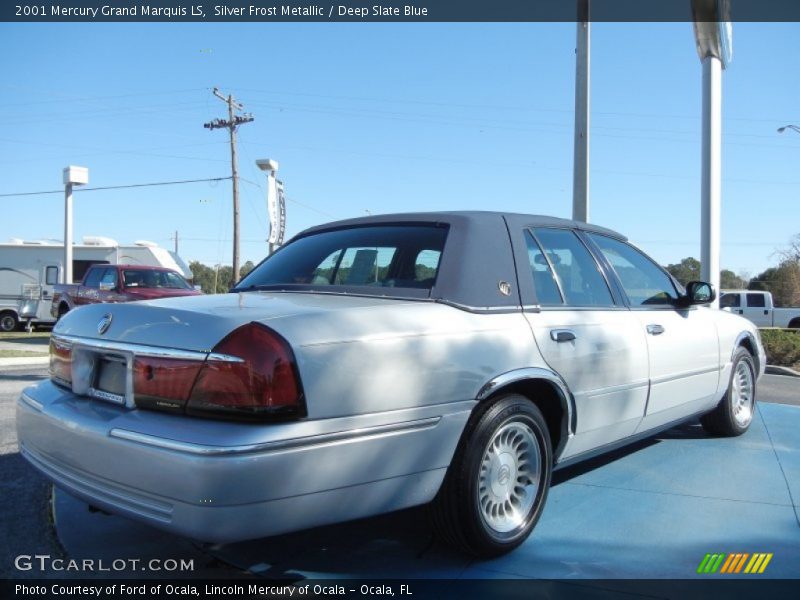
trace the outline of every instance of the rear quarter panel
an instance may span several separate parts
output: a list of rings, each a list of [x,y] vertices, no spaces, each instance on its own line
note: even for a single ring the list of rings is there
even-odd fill
[[[514,369],[533,366],[545,367],[533,340],[532,334],[521,312],[498,314],[475,314],[437,303],[396,303],[387,302],[386,306],[376,306],[364,309],[272,319],[264,322],[288,340],[293,346],[307,399],[309,418],[325,418],[403,409],[438,404],[475,400],[481,387],[496,376]]]

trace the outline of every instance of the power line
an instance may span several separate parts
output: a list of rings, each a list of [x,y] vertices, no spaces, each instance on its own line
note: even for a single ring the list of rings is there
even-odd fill
[[[75,189],[75,192],[81,192],[135,188],[172,185],[207,182],[217,182],[232,179],[230,176],[213,178],[173,181],[132,184],[112,186],[107,186]],[[6,193],[0,194],[0,197],[12,197],[55,194],[64,194],[64,189],[56,190],[32,192]]]

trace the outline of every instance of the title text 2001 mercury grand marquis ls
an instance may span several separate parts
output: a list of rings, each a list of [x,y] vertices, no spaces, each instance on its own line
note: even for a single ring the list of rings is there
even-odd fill
[[[697,416],[711,433],[742,434],[753,419],[756,383],[766,364],[757,328],[740,317],[704,307],[715,295],[709,284],[693,282],[685,289],[620,234],[599,227],[553,218],[512,214],[456,212],[390,215],[339,222],[304,231],[247,275],[231,294],[83,307],[67,314],[56,326],[51,340],[51,379],[24,390],[16,408],[22,455],[58,485],[94,505],[198,540],[224,542],[272,535],[432,502],[435,525],[445,539],[474,555],[493,556],[516,547],[530,534],[544,507],[553,468],[574,462]]]

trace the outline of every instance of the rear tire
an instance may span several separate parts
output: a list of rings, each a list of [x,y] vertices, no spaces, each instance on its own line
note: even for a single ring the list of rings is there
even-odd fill
[[[16,330],[19,324],[18,318],[16,314],[10,311],[6,311],[0,314],[0,332],[12,332]]]
[[[734,354],[728,388],[725,395],[715,409],[701,418],[701,423],[705,430],[713,434],[724,436],[737,436],[746,432],[749,427],[755,412],[756,378],[756,371],[753,357],[745,347],[739,347]]]
[[[470,419],[441,488],[432,505],[433,526],[445,541],[469,554],[479,557],[493,557],[511,551],[525,541],[538,521],[546,500],[552,474],[552,447],[547,425],[541,412],[530,400],[520,395],[508,395],[490,403]]]

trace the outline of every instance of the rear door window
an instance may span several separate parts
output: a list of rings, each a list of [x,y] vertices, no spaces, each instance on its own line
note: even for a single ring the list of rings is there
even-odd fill
[[[550,266],[541,248],[531,234],[526,231],[525,235],[529,261],[531,269],[537,300],[540,305],[559,305],[564,303],[557,283]]]
[[[537,228],[532,231],[539,247],[539,254],[544,253],[543,257],[528,251],[537,291],[541,288],[545,301],[555,300],[555,295],[551,283],[547,280],[548,274],[554,280],[565,303],[571,306],[613,306],[614,302],[607,284],[595,260],[586,247],[571,230],[562,229]],[[548,268],[543,270],[542,257]]]
[[[746,295],[747,307],[750,308],[762,308],[766,307],[765,296],[764,294],[755,294],[749,293]]]

